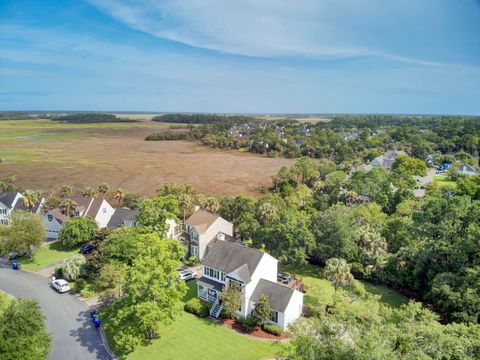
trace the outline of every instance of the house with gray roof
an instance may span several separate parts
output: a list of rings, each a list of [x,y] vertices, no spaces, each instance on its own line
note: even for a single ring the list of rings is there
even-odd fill
[[[217,239],[207,246],[202,262],[202,276],[197,279],[197,293],[199,298],[212,303],[210,315],[214,317],[218,317],[223,307],[220,294],[224,288],[234,287],[240,291],[241,305],[236,314],[240,317],[247,317],[253,310],[256,304],[263,295],[268,298],[272,312],[269,322],[278,326],[285,330],[302,315],[303,293],[295,289],[277,282],[278,270],[278,260],[267,253],[239,244],[225,240]]]
[[[7,225],[9,222],[9,218],[12,211],[27,211],[36,214],[40,212],[45,200],[41,197],[39,200],[31,209],[24,204],[23,199],[23,195],[18,192],[0,192],[0,225]]]

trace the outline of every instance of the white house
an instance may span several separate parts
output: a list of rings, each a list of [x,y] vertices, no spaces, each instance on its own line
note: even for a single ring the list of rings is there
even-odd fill
[[[77,204],[77,206],[74,212],[74,216],[84,217],[89,216],[95,220],[100,228],[106,228],[115,210],[105,199],[99,199],[92,197],[75,197],[71,199]],[[56,208],[46,212],[44,216],[45,227],[46,227],[47,238],[54,239],[58,239],[58,234],[63,224],[68,218],[60,209]]]
[[[456,172],[461,175],[470,176],[480,175],[480,171],[472,166],[468,164],[464,163],[462,163]]]
[[[137,216],[140,211],[126,208],[116,208],[111,218],[106,227],[114,229],[122,226],[126,227],[138,225]],[[171,219],[167,219],[166,222],[168,226],[167,231],[167,237],[174,239],[178,238],[182,233],[182,227],[175,220]]]
[[[9,223],[9,218],[12,211],[18,210],[31,212],[35,214],[40,213],[42,207],[45,201],[43,198],[39,199],[39,200],[31,209],[25,206],[23,202],[23,195],[18,192],[0,192],[0,224],[5,225]]]
[[[218,238],[229,239],[233,238],[233,224],[224,219],[218,215],[200,209],[194,212],[185,222],[186,229],[185,230],[189,236],[189,240],[190,254],[193,256],[198,256],[200,260],[203,258],[207,245],[212,241]]]
[[[277,283],[277,272],[278,260],[266,253],[238,244],[227,241],[216,240],[209,245],[202,261],[202,270],[203,274],[197,281],[197,293],[199,298],[213,303],[210,312],[213,317],[218,317],[223,307],[220,297],[220,293],[224,287],[234,286],[240,290],[241,296],[241,306],[236,315],[242,317],[247,317],[253,310],[260,297],[264,294],[269,300],[272,314],[269,322],[278,326],[285,330],[293,322],[301,316],[303,304],[303,293],[287,286]]]

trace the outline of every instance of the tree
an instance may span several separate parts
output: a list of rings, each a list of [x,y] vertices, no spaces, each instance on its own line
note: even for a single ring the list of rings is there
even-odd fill
[[[165,236],[167,231],[167,225],[166,221],[169,219],[177,219],[176,213],[177,213],[179,207],[177,198],[173,195],[167,196],[158,196],[152,199],[147,199],[142,202],[139,207],[139,213],[137,216],[137,220],[139,224],[153,231],[158,232],[161,236]]]
[[[392,167],[392,171],[403,176],[407,177],[411,177],[415,175],[422,176],[426,176],[426,165],[425,161],[405,155],[399,155],[395,160]]]
[[[324,275],[334,286],[336,292],[339,286],[347,286],[354,280],[353,276],[350,272],[350,266],[345,259],[339,258],[331,258],[326,261],[326,265],[324,269]]]
[[[221,293],[220,297],[223,302],[224,307],[230,315],[231,318],[233,318],[236,312],[240,309],[241,305],[241,293],[238,287],[234,286],[230,285],[230,286],[224,288]]]
[[[255,320],[257,324],[262,325],[267,322],[270,318],[271,314],[271,310],[269,301],[268,297],[264,294],[262,294],[259,299],[257,303],[256,303],[252,312],[252,315]]]
[[[66,259],[62,265],[62,274],[65,279],[70,281],[74,281],[81,275],[83,266],[85,265],[86,261],[85,257],[82,255],[76,255]]]
[[[70,195],[72,191],[71,187],[67,185],[63,185],[60,189],[59,193],[62,198],[64,198]]]
[[[85,197],[94,197],[96,196],[96,192],[94,188],[90,187],[85,187],[82,194]]]
[[[156,233],[146,234],[148,241],[126,273],[125,283],[123,287],[123,295],[115,300],[111,306],[102,312],[100,316],[105,316],[104,321],[105,329],[111,334],[117,348],[128,354],[141,344],[147,344],[151,340],[157,337],[163,331],[163,326],[172,322],[181,310],[181,300],[187,290],[184,282],[178,280],[177,268],[184,251],[178,241],[163,239]]]
[[[110,190],[110,186],[106,183],[101,183],[98,187],[98,191],[103,197],[104,198],[106,193]],[[94,196],[93,194],[92,196]]]
[[[39,196],[37,192],[30,190],[25,190],[24,194],[23,192],[23,197],[22,199],[23,205],[27,207],[31,212],[33,208],[39,201]]]
[[[116,188],[114,192],[114,197],[117,201],[117,207],[120,207],[121,204],[125,198],[126,195],[125,192],[122,188]]]
[[[209,196],[203,201],[202,206],[205,210],[210,212],[213,213],[217,213],[220,209],[220,204],[218,200],[214,197],[213,196]]]
[[[70,199],[66,199],[62,200],[59,206],[59,207],[61,211],[65,216],[70,217],[73,215],[77,207],[77,206],[76,202]]]
[[[126,267],[124,264],[117,262],[112,262],[104,265],[101,269],[98,276],[96,277],[95,282],[98,288],[103,291],[109,290],[113,290],[117,296],[120,296],[122,287],[125,282],[126,271]]]
[[[33,360],[42,359],[47,359],[51,346],[51,336],[47,333],[45,323],[45,318],[37,301],[30,299],[9,299],[4,306],[4,308],[0,307],[0,360],[19,359]]]
[[[28,212],[20,211],[13,211],[10,217],[10,223],[8,226],[0,225],[0,249],[3,254],[11,252],[22,253],[26,252],[30,256],[35,253],[35,251],[39,249],[45,239],[45,228],[43,218],[39,215]]]
[[[91,240],[95,236],[98,226],[95,220],[90,217],[75,217],[68,220],[63,226],[59,233],[59,238],[65,246],[72,247],[78,245],[84,244]]]
[[[294,173],[300,177],[301,184],[307,184],[311,185],[318,178],[319,174],[316,163],[310,158],[308,157],[302,157],[297,160],[292,169]]]

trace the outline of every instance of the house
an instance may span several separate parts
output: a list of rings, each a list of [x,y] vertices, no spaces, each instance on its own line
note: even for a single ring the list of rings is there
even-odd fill
[[[107,225],[108,228],[114,229],[118,228],[122,226],[126,227],[138,225],[137,218],[139,211],[126,208],[116,208],[110,220]],[[166,235],[170,238],[175,239],[179,237],[182,233],[182,227],[176,221],[172,219],[168,219],[166,222],[168,226]]]
[[[40,211],[45,201],[42,197],[31,209],[24,205],[23,200],[23,195],[18,192],[0,192],[0,224],[5,225],[9,224],[9,217],[12,212],[18,210],[31,212],[37,215]]]
[[[407,155],[404,151],[390,150],[388,151],[382,155],[377,157],[368,164],[372,167],[380,167],[385,169],[386,170],[390,171],[392,168],[396,158],[401,155]]]
[[[73,197],[72,199],[77,205],[75,210],[73,216],[87,217],[88,216],[94,219],[100,228],[106,228],[115,210],[105,199],[100,199],[92,197]],[[59,209],[57,208],[46,212],[44,216],[44,221],[46,229],[47,238],[52,239],[58,239],[58,234],[64,222],[68,220],[68,216]]]
[[[457,171],[455,172],[458,174],[466,176],[471,176],[480,175],[480,171],[472,166],[468,164],[465,163],[461,163]]]
[[[214,317],[218,317],[223,307],[220,297],[220,293],[224,287],[234,286],[240,291],[241,305],[236,315],[245,318],[251,313],[262,295],[268,298],[272,312],[269,322],[278,326],[284,330],[301,316],[303,304],[303,293],[287,286],[277,283],[278,269],[278,260],[266,253],[238,244],[221,240],[217,240],[209,244],[202,262],[202,275],[197,281],[197,294],[199,298],[212,303],[210,315]]]
[[[234,241],[233,234],[233,224],[224,219],[218,215],[204,210],[198,209],[185,221],[185,230],[188,235],[188,245],[191,256],[198,256],[201,261],[205,253],[207,245],[212,241],[217,239],[229,240]]]

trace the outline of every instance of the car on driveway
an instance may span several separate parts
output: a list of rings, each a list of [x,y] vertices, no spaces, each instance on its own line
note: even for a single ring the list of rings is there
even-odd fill
[[[280,282],[286,284],[288,284],[291,280],[292,279],[290,275],[282,274],[283,273],[278,273],[277,279],[279,283]]]
[[[80,253],[86,255],[84,254],[88,254],[96,250],[96,247],[94,245],[90,244],[84,244],[86,245],[82,245],[80,249]]]
[[[60,293],[64,293],[70,291],[70,287],[68,282],[65,280],[61,279],[57,279],[57,280],[52,281],[51,286]]]
[[[9,261],[10,260],[14,260],[21,257],[26,256],[27,254],[26,252],[20,253],[14,252],[12,252],[8,254]]]
[[[186,281],[197,278],[197,273],[191,270],[187,269],[182,269],[178,271],[180,281],[181,280],[182,280]]]

